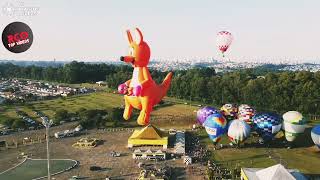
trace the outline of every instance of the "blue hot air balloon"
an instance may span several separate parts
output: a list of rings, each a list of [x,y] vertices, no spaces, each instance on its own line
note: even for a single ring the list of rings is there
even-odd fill
[[[274,113],[259,113],[253,116],[253,118],[254,128],[259,135],[261,136],[264,141],[268,141],[273,139],[274,135],[280,131],[282,124],[282,118],[278,115]]]
[[[320,149],[320,125],[316,125],[318,126],[313,127],[311,131],[311,135],[312,139],[316,146]]]
[[[227,122],[224,116],[220,113],[215,113],[207,117],[206,121],[203,124],[209,137],[214,143],[214,144],[218,143],[221,139],[221,136],[226,132],[227,126]]]

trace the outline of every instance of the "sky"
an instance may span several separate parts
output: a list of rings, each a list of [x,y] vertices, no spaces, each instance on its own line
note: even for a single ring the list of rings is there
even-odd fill
[[[222,30],[230,31],[234,37],[234,41],[226,54],[228,58],[240,61],[262,59],[266,58],[272,61],[277,61],[281,59],[300,59],[304,61],[320,62],[319,35],[320,29],[319,14],[320,0],[270,0],[266,1],[256,0],[172,0],[88,0],[1,0],[0,25],[1,32],[10,23],[16,21],[24,22],[30,26],[34,35],[34,40],[30,49],[23,53],[15,54],[6,50],[4,46],[0,46],[0,59],[27,60],[54,60],[106,61],[111,59],[115,60],[128,53],[128,44],[125,30],[139,27],[144,35],[144,40],[151,46],[151,59],[222,58],[216,46],[216,33]],[[27,7],[35,7],[39,8],[36,15],[29,16],[7,15],[3,9],[9,3]]]

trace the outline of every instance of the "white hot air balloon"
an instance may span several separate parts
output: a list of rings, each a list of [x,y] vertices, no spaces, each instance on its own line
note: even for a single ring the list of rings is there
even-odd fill
[[[219,33],[218,31],[217,37],[217,41],[216,41],[218,49],[220,50],[223,55],[224,58],[224,53],[227,51],[231,44],[233,40],[233,37],[231,33],[227,31],[220,31]]]
[[[296,111],[289,111],[284,114],[283,115],[283,123],[282,128],[285,132],[285,136],[288,142],[291,142],[295,140],[297,136],[298,136],[304,133],[306,125],[306,120],[302,115],[302,114]]]
[[[228,136],[231,142],[234,144],[238,145],[243,142],[249,137],[251,128],[245,121],[239,120],[232,120],[229,125],[228,132]]]
[[[312,139],[316,146],[320,149],[320,125],[316,125],[318,126],[313,127],[311,131],[311,135]]]

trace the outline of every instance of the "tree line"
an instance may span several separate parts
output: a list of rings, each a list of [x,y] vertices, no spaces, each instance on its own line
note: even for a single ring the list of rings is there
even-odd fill
[[[260,111],[273,111],[282,112],[290,110],[295,110],[300,111],[305,114],[320,114],[320,72],[296,71],[298,72],[286,71],[272,71],[259,68],[239,70],[225,73],[216,73],[213,68],[196,68],[194,69],[174,71],[174,75],[168,95],[172,97],[199,102],[216,106],[220,106],[225,103],[250,104]],[[72,83],[93,82],[104,80],[110,88],[116,89],[118,85],[131,78],[133,69],[129,66],[121,66],[102,64],[89,64],[74,61],[59,67],[44,67],[30,66],[22,67],[11,64],[0,64],[0,77],[14,78],[13,77],[33,79],[53,81],[65,83]],[[157,83],[161,83],[167,73],[155,70],[151,70],[151,74],[153,78]]]
[[[260,111],[272,111],[282,113],[286,111],[293,110],[300,111],[305,114],[320,114],[320,72],[299,71],[295,72],[291,71],[272,71],[259,68],[241,70],[225,73],[216,73],[213,68],[199,68],[179,71],[175,71],[174,75],[168,95],[174,97],[188,101],[197,101],[219,107],[225,103],[248,104]],[[130,73],[126,71],[118,73],[123,76],[116,76],[113,74],[107,76],[107,82],[113,88],[115,88],[126,79],[130,78]],[[163,80],[167,72],[152,71],[153,78],[159,83]]]
[[[99,64],[90,64],[82,62],[73,61],[67,64],[56,67],[51,66],[47,67],[33,66],[35,65],[29,66],[20,66],[9,63],[0,64],[0,77],[9,78],[23,78],[30,79],[51,81],[63,83],[75,83],[90,82],[94,82],[104,80],[106,75],[111,73],[115,73],[114,70],[115,65],[108,65],[103,63]]]

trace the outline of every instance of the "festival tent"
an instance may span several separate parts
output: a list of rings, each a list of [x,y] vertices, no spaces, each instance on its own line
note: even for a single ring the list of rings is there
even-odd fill
[[[256,168],[242,168],[241,171],[241,179],[246,180],[284,180],[282,179],[291,180],[306,180],[306,178],[302,175],[304,174],[299,173],[297,170],[287,169],[282,165],[280,164],[278,164],[264,169]]]
[[[153,146],[157,145],[159,146],[163,146],[163,149],[167,149],[168,141],[168,135],[164,132],[154,126],[150,124],[149,125],[145,127],[140,130],[135,130],[128,140],[128,147],[139,146],[148,145]]]

